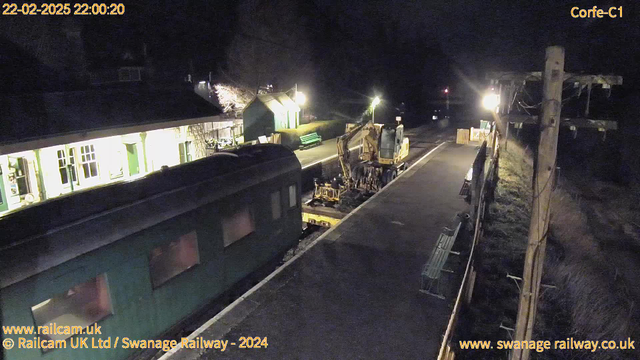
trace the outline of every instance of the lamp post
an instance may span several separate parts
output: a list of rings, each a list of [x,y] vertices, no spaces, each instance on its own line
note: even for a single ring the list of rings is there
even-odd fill
[[[494,118],[495,123],[497,127],[500,132],[505,134],[504,141],[504,148],[506,151],[508,144],[509,128],[509,124],[507,121],[504,127],[502,125],[502,121],[500,117],[500,104],[501,102],[500,95],[490,92],[483,97],[482,102],[483,107],[487,110],[491,111]]]
[[[449,104],[449,89],[448,87],[444,89],[444,92],[446,96],[446,106],[447,114],[448,116]]]
[[[300,108],[300,121],[301,121],[304,115],[304,110],[303,106],[306,102],[306,96],[301,92],[296,91],[295,96],[295,101],[298,105]]]
[[[304,115],[304,108],[302,107],[306,102],[306,98],[305,94],[299,91],[298,90],[297,82],[294,87],[286,92],[289,92],[293,90],[293,94],[294,100],[298,106],[299,106],[301,111],[300,114],[300,121],[301,121]]]
[[[372,122],[376,123],[375,122],[375,108],[381,101],[379,97],[377,96],[373,99],[372,104]]]

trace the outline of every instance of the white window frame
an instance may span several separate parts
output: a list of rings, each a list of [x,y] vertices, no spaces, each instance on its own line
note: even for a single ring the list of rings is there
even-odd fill
[[[81,164],[83,178],[90,181],[95,180],[100,178],[100,171],[95,148],[94,144],[85,144],[80,146],[80,166]],[[91,174],[91,163],[95,163],[96,174],[94,175]],[[90,176],[86,176],[87,172],[85,168],[85,164],[86,165]]]
[[[58,167],[60,176],[60,180],[63,187],[67,188],[71,186],[71,183],[78,184],[77,169],[76,167],[75,150],[72,146],[68,148],[60,148],[56,150],[56,155],[58,163]],[[62,169],[65,169],[67,177],[67,183],[62,182]],[[61,158],[60,153],[63,153]]]

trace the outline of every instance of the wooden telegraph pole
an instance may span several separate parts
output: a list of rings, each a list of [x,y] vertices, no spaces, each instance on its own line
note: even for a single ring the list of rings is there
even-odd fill
[[[556,163],[557,146],[562,98],[562,89],[564,73],[564,48],[557,46],[553,46],[546,49],[546,61],[544,75],[542,111],[540,118],[540,136],[536,162],[533,177],[533,201],[528,239],[528,245],[526,253],[514,340],[519,341],[526,341],[531,340],[534,326],[544,261],[548,226],[549,222],[549,206]],[[511,360],[529,360],[529,349],[514,349],[511,353]]]

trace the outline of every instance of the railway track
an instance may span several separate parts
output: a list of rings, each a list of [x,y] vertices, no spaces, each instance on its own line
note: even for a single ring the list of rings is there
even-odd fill
[[[451,128],[440,129],[433,126],[425,126],[408,130],[406,135],[410,138],[411,148],[406,161],[408,167],[415,161],[442,142],[453,140],[455,129]],[[340,169],[337,157],[320,164],[315,164],[316,168],[310,167],[303,170],[302,199],[302,203],[305,203],[313,197],[313,177],[319,177],[332,178],[338,176]],[[294,249],[294,254],[302,250],[316,238],[327,229],[326,228],[310,225],[303,224],[303,228],[299,244]],[[304,175],[306,170],[309,173],[313,172],[317,175],[308,174]],[[303,183],[306,179],[307,184]],[[319,165],[322,168],[318,169]]]
[[[240,282],[204,309],[183,322],[179,328],[165,338],[170,339],[178,339],[189,334],[213,317],[251,288],[287,261],[306,248],[328,229],[317,226],[304,226],[297,244],[270,263],[264,266]],[[415,161],[442,142],[453,140],[455,129],[439,129],[433,126],[424,128],[416,128],[409,130],[407,135],[410,139],[412,147],[406,161],[409,166]],[[313,177],[330,177],[337,176],[340,170],[337,158],[333,158],[323,163],[319,163],[303,169],[302,178],[302,203],[311,198],[313,193]],[[134,360],[158,359],[163,353],[148,351],[135,355]],[[305,187],[305,182],[310,185]]]

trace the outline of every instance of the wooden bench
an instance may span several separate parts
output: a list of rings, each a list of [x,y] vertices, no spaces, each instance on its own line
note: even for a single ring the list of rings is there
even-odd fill
[[[444,299],[444,296],[439,293],[439,282],[442,272],[454,273],[450,270],[444,269],[444,266],[448,258],[449,254],[459,255],[459,252],[450,251],[452,248],[462,225],[462,221],[459,221],[454,231],[446,227],[445,228],[439,237],[435,247],[428,261],[424,266],[421,275],[421,287],[419,291],[439,298]]]
[[[317,144],[321,144],[322,140],[321,136],[319,135],[315,132],[309,134],[307,134],[300,137],[301,142],[300,149],[308,148]]]
[[[463,184],[459,193],[460,196],[464,196],[466,197],[470,195],[471,194],[471,190],[470,185],[471,182],[465,179],[463,182]]]

